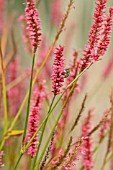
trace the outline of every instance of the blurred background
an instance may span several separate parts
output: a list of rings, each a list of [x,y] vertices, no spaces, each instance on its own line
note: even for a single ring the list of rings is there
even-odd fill
[[[106,54],[102,58],[100,61],[95,63],[87,72],[81,80],[81,86],[82,90],[77,94],[77,98],[72,102],[72,106],[71,111],[74,117],[74,112],[79,110],[83,98],[86,93],[88,94],[88,99],[86,103],[86,109],[84,114],[91,108],[95,108],[94,113],[95,115],[92,122],[92,125],[97,123],[106,108],[110,106],[109,97],[111,91],[111,87],[113,87],[113,32],[112,30],[111,42]],[[21,76],[31,65],[31,59],[32,61],[31,53],[26,50],[26,46],[22,36],[23,36],[22,23],[19,18],[24,14],[25,6],[25,0],[0,0],[0,38],[2,43],[3,57],[7,64],[6,68],[10,65],[11,59],[18,56],[20,65],[18,76]],[[85,44],[87,44],[88,36],[93,20],[92,20],[95,7],[95,0],[75,0],[74,4],[67,21],[64,29],[57,43],[58,44],[64,45],[65,49],[64,54],[66,66],[69,69],[69,65],[74,49],[78,52],[79,56],[82,57],[82,52],[84,48]],[[64,14],[68,4],[70,0],[41,0],[38,5],[36,0],[36,5],[38,9],[41,22],[41,27],[43,35],[43,44],[49,48],[54,40],[56,34],[61,20]],[[100,151],[96,159],[96,163],[93,170],[98,170],[101,163],[103,159],[105,153],[106,143],[100,146]],[[7,156],[4,161],[9,163],[2,169],[7,170],[12,169],[11,165],[16,162],[12,153],[12,147],[10,152],[6,150],[5,155],[7,155],[7,152],[11,154],[11,163]],[[48,91],[51,91],[51,81],[50,76],[52,73],[52,69],[53,57],[51,57],[48,64],[50,68],[49,72],[49,76],[45,78],[48,83]],[[42,55],[43,47],[37,54],[37,59],[39,65],[45,54]],[[25,82],[24,89],[21,97],[23,98],[28,88],[29,82],[29,77]],[[23,126],[22,118],[25,116],[25,109],[21,118],[16,127],[21,129],[21,125]],[[107,66],[110,68],[109,74],[106,77],[105,70]],[[113,0],[108,0],[107,6],[113,6]],[[2,137],[3,122],[0,125],[0,134]],[[3,119],[2,108],[1,110],[0,117],[0,122]],[[11,142],[14,143],[19,142],[15,137]],[[17,147],[13,152],[19,152],[20,147]],[[6,77],[10,77],[10,73],[6,70]],[[80,128],[76,129],[76,134],[79,135],[79,129]],[[109,170],[109,166],[110,165],[106,166],[106,170]],[[41,75],[44,76],[45,72],[41,72]],[[95,134],[94,136],[94,140],[97,141]],[[13,50],[13,56],[10,55]]]

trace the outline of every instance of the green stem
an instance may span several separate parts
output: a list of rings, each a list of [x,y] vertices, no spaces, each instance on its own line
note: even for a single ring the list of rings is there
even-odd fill
[[[113,152],[110,152],[110,153],[106,159],[105,160],[103,166],[99,169],[102,170],[103,170],[105,166],[113,156]]]
[[[1,151],[5,143],[6,139],[5,137],[4,137],[1,143],[0,147],[0,151]]]
[[[22,156],[23,156],[23,153],[20,153],[19,157],[16,164],[14,168],[14,170],[16,170],[20,161]]]
[[[73,4],[71,0],[68,6],[68,9],[67,9],[63,19],[62,20],[61,24],[56,35],[51,47],[48,52],[44,60],[41,65],[37,71],[33,81],[33,86],[39,74],[45,65],[53,50],[55,45],[59,38],[61,34],[64,27],[65,27],[65,23],[68,17],[72,4]],[[14,126],[18,119],[20,115],[24,105],[25,105],[28,95],[28,92],[26,96],[25,95],[24,103],[22,103],[22,105],[21,110],[18,111],[16,116],[13,121],[11,127],[9,129],[11,130]]]
[[[64,110],[66,105],[68,102],[71,95],[72,94],[75,87],[76,83],[78,79],[77,78],[73,85],[67,98],[64,104],[58,117],[55,123],[49,136],[43,150],[36,165],[34,170],[37,170],[38,169],[44,155],[49,143],[52,136],[58,123],[58,122],[60,119]]]
[[[3,94],[3,98],[4,112],[4,136],[6,134],[8,125],[8,118],[7,114],[8,116],[7,111],[7,99],[6,86],[5,80],[4,67],[3,59],[2,54],[1,45],[0,48],[0,61],[1,65],[0,63],[1,67],[2,81]]]
[[[30,80],[30,84],[28,96],[28,101],[27,110],[25,123],[24,130],[23,138],[22,143],[22,152],[21,152],[16,164],[15,169],[16,169],[20,161],[22,156],[23,156],[24,153],[25,141],[27,131],[28,121],[30,109],[30,102],[32,90],[32,86],[33,82],[32,84],[33,77],[33,73],[35,61],[35,58],[36,54],[35,56],[36,50],[35,48],[33,55],[32,64],[31,76]]]
[[[44,124],[46,120],[47,119],[48,119],[55,108],[61,99],[64,94],[73,84],[74,83],[80,78],[78,77],[81,77],[86,70],[91,66],[91,64],[79,74],[67,87],[64,91],[60,96],[59,99],[58,99],[49,113],[40,125],[39,127],[32,137],[29,141],[28,143],[25,147],[23,151],[23,155],[25,153],[28,148],[35,137],[40,130]]]
[[[19,110],[16,115],[14,119],[13,120],[13,121],[10,126],[9,131],[11,131],[14,127],[23,109],[28,98],[29,92],[30,91],[28,91],[19,109]]]
[[[35,48],[32,61],[32,67],[31,74],[30,83],[29,92],[28,101],[27,110],[25,123],[24,130],[23,138],[22,143],[23,148],[25,144],[25,140],[27,131],[28,121],[30,109],[30,102],[32,90],[32,86],[33,82],[32,84],[33,76],[33,72],[34,68],[35,58],[36,54],[35,56],[36,50]]]
[[[12,121],[10,128],[9,126],[9,130],[12,130],[14,127],[23,109],[25,105],[29,95],[29,91],[28,91],[19,109],[14,119],[13,118],[13,123]],[[46,62],[50,55],[55,45],[55,41],[52,46],[48,52],[48,53],[43,62],[37,71],[35,75],[33,80],[33,84],[31,85],[34,85],[36,81],[38,76],[46,63]]]
[[[34,168],[37,160],[37,159],[39,151],[42,141],[45,129],[49,116],[44,123],[43,127],[39,141],[38,148],[37,147],[36,157],[34,159],[33,165],[32,170],[33,168],[33,166]],[[56,95],[54,95],[51,103],[47,114],[48,115],[51,110],[53,103],[55,99]]]
[[[30,162],[31,160],[30,165],[30,169],[28,170],[33,170],[33,166],[34,162],[33,163],[33,158],[30,158]]]

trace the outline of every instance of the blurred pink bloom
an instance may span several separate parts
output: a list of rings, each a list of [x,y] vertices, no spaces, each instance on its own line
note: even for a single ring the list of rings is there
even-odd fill
[[[52,91],[55,95],[60,94],[61,90],[60,92],[60,88],[64,85],[62,84],[64,81],[64,72],[65,74],[64,69],[64,62],[63,53],[64,47],[60,45],[58,46],[60,47],[56,48],[55,54],[54,52],[55,56],[53,67],[53,71],[54,73],[52,75],[52,85],[53,89]]]
[[[19,21],[22,22],[21,27],[23,32],[22,37],[25,44],[28,52],[31,53],[32,53],[32,47],[29,35],[29,31],[27,29],[26,31],[27,24],[25,18],[24,14],[23,16],[22,14],[19,18]]]
[[[3,158],[4,152],[2,151],[0,151],[0,167],[1,169],[4,165],[2,161],[2,156]]]
[[[85,90],[86,86],[87,86],[88,78],[88,73],[86,71],[81,77],[80,82],[80,86],[79,84],[80,88],[81,91]]]
[[[54,158],[52,162],[52,166],[54,166],[58,164],[59,163],[59,159],[62,159],[63,156],[63,160],[58,169],[60,169],[60,167],[63,167],[64,170],[70,170],[72,169],[77,170],[76,163],[76,161],[80,160],[78,158],[80,150],[79,151],[80,145],[81,144],[77,141],[76,143],[75,141],[75,145],[71,146],[68,152],[65,156],[64,158],[65,151],[64,149],[60,147],[58,150],[56,150],[54,154]],[[56,141],[55,138],[54,140]]]
[[[66,80],[66,83],[65,88],[76,78],[80,70],[80,61],[78,57],[78,54],[76,50],[74,50],[73,55],[73,60],[71,62],[69,67],[70,71],[69,75]],[[78,83],[76,83],[75,90],[79,92],[80,90]],[[70,89],[71,89],[71,87],[67,90],[68,91],[64,94],[67,96],[67,94],[66,93],[69,93]]]
[[[107,113],[109,113],[109,110],[107,109],[104,112],[103,114],[102,119],[106,116],[106,121],[103,121],[103,123],[101,124],[101,126],[100,126],[100,132],[99,132],[99,143],[101,142],[110,126],[110,123],[111,123],[111,115]],[[107,116],[106,115],[107,115]]]
[[[13,117],[17,112],[19,108],[21,101],[23,97],[23,95],[24,85],[22,81],[21,83],[20,83],[13,87],[9,89],[7,93],[8,97],[9,104],[10,108],[10,111],[12,114]],[[7,76],[8,75],[7,79],[8,83],[10,83],[14,81],[18,78],[20,66],[19,58],[17,56],[16,59],[15,57],[9,65],[8,68]]]
[[[52,19],[51,17],[52,23],[56,26],[58,26],[62,16],[61,9],[61,0],[52,0],[52,5],[51,9],[52,9],[51,13]]]
[[[35,50],[39,45],[40,47],[40,45],[41,37],[40,39],[41,34],[40,29],[41,31],[40,25],[40,21],[38,17],[39,17],[39,15],[37,9],[36,10],[35,6],[33,2],[27,2],[27,4],[25,10],[25,17],[27,25],[27,29],[29,33],[29,36],[31,40],[32,45],[34,48]]]
[[[38,89],[37,87],[34,91],[34,95],[33,93],[34,98],[32,102],[32,106],[31,111],[29,118],[28,130],[27,139],[27,143],[30,140],[36,131],[38,127],[40,116],[40,112],[42,108],[42,104],[45,97],[45,91],[44,93],[45,89],[45,82],[42,82],[42,83]],[[32,156],[30,157],[35,157],[36,155],[37,146],[38,142],[38,135],[36,135],[28,149],[28,155]]]
[[[110,161],[110,170],[113,170],[113,156]]]
[[[4,25],[4,10],[5,0],[0,0],[0,32],[2,32]]]
[[[84,137],[82,147],[82,152],[81,152],[83,156],[83,158],[82,163],[85,169],[86,170],[91,170],[93,168],[93,164],[92,155],[93,154],[92,149],[92,144],[91,137],[86,137],[91,130],[91,120],[90,120],[92,115],[91,114],[92,111],[89,111],[88,115],[86,116],[84,122],[82,126],[82,137]]]
[[[73,166],[74,168],[75,165],[75,160],[77,159],[73,158],[75,159],[70,162],[71,163],[66,164],[67,161],[68,163],[68,161],[73,153],[74,153],[74,150],[73,150],[69,151],[69,152],[64,159],[64,160],[61,165],[61,168],[62,166],[64,170],[71,170]],[[59,152],[58,157],[59,158],[63,156],[64,154],[64,152],[62,148]],[[54,164],[54,166],[56,162],[56,165],[58,161],[55,161]],[[60,168],[59,167],[59,169],[60,169]]]
[[[31,3],[36,1],[34,0],[26,0],[26,2],[31,2]]]
[[[39,50],[38,49],[37,60],[37,66],[40,67],[44,60],[46,55],[47,55],[48,51],[49,51],[49,47],[47,43],[46,37],[44,36],[43,35],[41,46]],[[45,65],[42,71],[43,73],[42,74],[50,79],[50,77],[52,73],[52,69],[50,63],[51,65],[51,60],[50,62],[51,56],[53,54],[51,54],[46,63],[45,64]]]
[[[108,77],[112,71],[113,67],[113,51],[112,49],[112,53],[108,61],[104,67],[102,74],[103,79],[109,78]]]

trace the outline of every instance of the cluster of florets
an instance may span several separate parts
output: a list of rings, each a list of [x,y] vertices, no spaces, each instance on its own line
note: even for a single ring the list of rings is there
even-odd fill
[[[60,93],[61,92],[60,88],[64,85],[62,84],[64,81],[64,73],[65,75],[64,66],[64,62],[63,53],[64,47],[60,45],[57,49],[56,47],[56,50],[54,54],[55,54],[54,64],[53,65],[53,69],[54,73],[52,75],[52,85],[53,89],[52,92],[56,95]]]
[[[29,33],[29,38],[30,36],[31,42],[33,47],[36,48],[39,46],[40,46],[41,37],[40,39],[41,34],[40,29],[41,31],[40,24],[39,15],[37,9],[36,10],[35,6],[33,2],[27,2],[26,8],[25,11],[25,17],[27,25],[27,29]]]
[[[32,101],[32,105],[31,112],[29,117],[28,132],[27,137],[27,141],[28,143],[31,138],[32,138],[38,127],[40,115],[40,113],[42,106],[43,101],[45,97],[45,87],[44,83],[40,85],[40,88],[36,88],[33,95],[34,95],[34,99]],[[33,140],[28,149],[28,155],[32,156],[30,157],[35,157],[36,155],[37,146],[38,142],[38,135],[36,135]]]
[[[96,61],[100,60],[100,57],[104,55],[107,49],[110,42],[110,35],[112,27],[113,6],[109,10],[109,16],[105,14],[106,8],[106,0],[98,0],[94,15],[94,21],[91,30],[89,34],[89,38],[88,43],[85,47],[84,52],[83,51],[84,58],[82,58],[82,65],[81,70],[82,70],[87,67],[90,63],[94,63]]]

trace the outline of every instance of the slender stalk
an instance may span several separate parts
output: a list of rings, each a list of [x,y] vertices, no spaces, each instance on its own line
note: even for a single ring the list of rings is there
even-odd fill
[[[5,79],[4,68],[3,58],[2,54],[1,43],[0,44],[0,59],[1,67],[2,81],[3,94],[3,98],[4,112],[4,136],[7,131],[8,123],[7,109],[7,100],[6,87]]]
[[[14,170],[16,170],[20,161],[20,160],[23,155],[23,153],[20,153],[18,160],[14,168]]]
[[[45,129],[49,116],[44,123],[41,134],[39,141],[38,148],[37,147],[36,157],[34,159],[33,165],[32,170],[33,168],[33,166],[34,168],[38,157],[38,155],[42,141]],[[51,103],[48,111],[47,116],[49,114],[53,105],[53,103],[55,99],[56,95],[54,95]]]
[[[4,145],[6,140],[5,137],[4,137],[1,143],[0,147],[0,151],[1,151]]]
[[[70,0],[69,5],[68,3],[68,7],[65,14],[59,27],[58,31],[56,35],[53,43],[44,60],[40,67],[37,71],[33,81],[33,84],[31,85],[34,85],[38,76],[43,68],[45,66],[46,62],[50,56],[53,50],[55,45],[59,38],[59,37],[61,34],[64,27],[69,14],[72,6],[73,4],[73,0]],[[12,130],[14,127],[23,109],[25,105],[28,98],[29,92],[30,91],[28,91],[19,109],[19,110],[16,115],[15,118],[14,118],[12,123],[10,127],[9,126],[9,130]]]
[[[26,151],[30,145],[36,135],[41,129],[43,125],[48,117],[48,114],[47,116],[44,120],[40,125],[39,127],[32,137],[24,149],[23,147],[20,153],[20,155],[17,161],[15,168],[18,168],[17,167],[23,155]],[[13,169],[15,170],[17,169]]]
[[[28,91],[19,109],[14,119],[13,118],[13,123],[12,121],[10,128],[9,126],[9,130],[12,130],[14,127],[23,109],[25,105],[28,98],[29,92],[30,91]],[[54,47],[56,42],[54,42],[48,53],[40,67],[37,71],[33,80],[32,86],[34,86],[35,83],[38,76],[45,65],[47,60],[49,57]]]
[[[73,85],[67,98],[64,104],[58,117],[55,123],[49,136],[43,150],[36,165],[34,170],[37,170],[38,169],[44,155],[48,145],[52,136],[53,132],[54,132],[59,120],[61,117],[65,107],[67,103],[68,102],[71,95],[75,87],[76,83],[78,79],[77,78]]]
[[[99,142],[98,146],[96,146],[93,152],[94,153],[97,151],[100,146],[100,145],[104,140],[107,135],[108,135],[109,131],[107,131],[105,135],[102,139],[100,143]]]
[[[43,125],[46,120],[47,118],[48,120],[48,118],[51,114],[61,99],[64,94],[73,84],[74,83],[80,78],[83,74],[91,65],[91,64],[79,74],[67,87],[64,91],[60,96],[54,105],[49,113],[40,125],[39,127],[32,137],[28,143],[25,148],[25,152],[27,150],[31,143],[34,138],[38,132],[39,132]]]
[[[30,169],[28,170],[33,170],[33,165],[34,163],[33,158],[30,158]]]
[[[13,121],[10,126],[9,129],[10,132],[14,127],[23,109],[25,105],[28,98],[29,92],[30,91],[28,91],[19,109],[19,110],[16,115],[14,119],[13,120]]]
[[[105,159],[104,167],[106,165],[113,156],[113,151],[111,152],[110,152],[106,160]],[[101,170],[101,169],[100,168],[100,170]]]
[[[24,131],[22,143],[22,151],[20,153],[19,157],[15,166],[14,170],[16,170],[18,165],[20,161],[22,156],[23,156],[24,152],[25,140],[27,131],[28,121],[30,109],[30,102],[32,90],[33,81],[32,83],[33,77],[33,73],[35,61],[35,56],[36,56],[35,52],[36,54],[36,49],[35,49],[33,54],[32,65],[31,75],[30,82],[29,92],[28,99],[28,103],[26,117],[24,129]]]
[[[32,90],[33,81],[32,83],[33,79],[33,73],[35,61],[35,56],[36,56],[35,52],[36,54],[36,49],[35,49],[33,54],[32,65],[31,76],[30,81],[29,92],[28,101],[27,110],[25,123],[24,130],[23,138],[22,142],[22,146],[26,145],[25,144],[25,140],[27,131],[28,121],[30,109],[30,103]]]
[[[25,150],[21,150],[21,151],[22,157],[23,155],[26,151],[35,137],[40,130],[44,124],[46,120],[47,119],[48,119],[55,108],[59,102],[66,91],[76,82],[77,82],[77,81],[83,74],[92,64],[92,63],[78,75],[67,87],[64,91],[60,96],[54,105],[49,113],[40,125],[39,127],[32,137],[29,141],[27,145],[26,144],[25,148],[22,148]],[[60,117],[62,115],[61,113]]]
[[[70,11],[73,4],[73,0],[70,0],[69,5],[68,3],[68,7],[64,16],[60,25],[57,33],[54,40],[52,45],[47,54],[43,62],[40,67],[37,71],[33,81],[33,86],[34,84],[35,83],[38,76],[45,65],[53,50],[55,45],[59,38],[59,37],[61,34],[64,27]],[[10,128],[9,127],[10,131],[15,125],[18,119],[25,104],[27,100],[29,91],[28,92],[25,97],[23,102],[17,114],[16,115],[16,116],[13,121]]]

